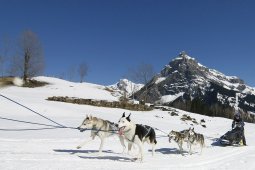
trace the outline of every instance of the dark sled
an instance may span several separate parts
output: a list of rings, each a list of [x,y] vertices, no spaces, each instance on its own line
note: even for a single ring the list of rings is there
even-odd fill
[[[236,127],[230,131],[229,131],[219,138],[218,141],[221,145],[227,146],[234,145],[240,145],[241,142],[243,137],[242,134],[243,136],[243,128],[241,127],[237,127],[239,126]]]

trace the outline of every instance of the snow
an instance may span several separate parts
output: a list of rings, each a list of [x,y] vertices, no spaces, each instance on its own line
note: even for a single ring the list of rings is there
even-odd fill
[[[179,93],[174,95],[165,95],[161,97],[160,102],[161,103],[168,103],[173,101],[176,100],[176,99],[184,94],[184,92]]]
[[[166,79],[166,77],[159,77],[155,82],[155,84],[158,84]]]
[[[107,88],[108,88],[113,91],[112,94],[113,96],[120,97],[124,95],[125,92],[127,96],[130,96],[141,89],[144,85],[142,84],[137,84],[127,79],[120,79],[120,81],[112,85],[107,86]]]
[[[196,59],[189,56],[186,54],[182,55],[180,55],[171,61],[179,60],[183,60],[183,58],[187,59],[188,60],[194,60]]]
[[[198,66],[204,68],[208,68],[206,67],[200,63],[198,63]]]
[[[132,114],[130,119],[136,123],[146,124],[168,133],[172,130],[181,130],[189,128],[192,122],[184,122],[179,119],[185,113],[198,121],[204,118],[207,128],[204,128],[200,125],[194,125],[196,131],[205,135],[205,140],[206,146],[200,156],[199,151],[199,147],[194,147],[194,154],[181,156],[178,152],[178,147],[176,143],[169,143],[168,138],[163,136],[165,134],[156,130],[157,138],[158,143],[156,147],[156,152],[154,156],[151,155],[151,148],[146,142],[144,145],[144,162],[132,161],[133,156],[126,153],[122,154],[120,142],[116,136],[106,139],[102,155],[96,153],[99,147],[100,141],[98,138],[89,143],[79,150],[75,148],[82,142],[89,139],[90,132],[86,131],[81,134],[78,130],[70,129],[63,129],[32,131],[0,131],[0,169],[11,170],[15,169],[24,170],[43,170],[47,169],[54,170],[60,169],[67,170],[78,170],[91,169],[95,170],[104,169],[118,170],[127,169],[144,169],[148,170],[161,169],[187,169],[191,170],[206,169],[254,169],[255,164],[254,160],[255,156],[255,124],[246,123],[245,128],[246,139],[248,146],[242,147],[228,147],[212,146],[213,141],[221,136],[231,128],[231,120],[223,118],[209,117],[183,111],[177,109],[179,116],[170,116],[167,111],[156,110],[143,112],[139,111],[130,111],[114,108],[108,108],[49,101],[45,99],[54,95],[88,98],[107,100],[118,100],[109,93],[104,86],[86,83],[74,83],[47,77],[40,77],[36,79],[40,79],[51,83],[47,86],[33,89],[29,88],[11,87],[0,89],[0,94],[7,96],[64,125],[75,127],[79,126],[86,114],[91,114],[95,116],[115,122],[119,119],[124,111]],[[21,120],[30,121],[48,124],[54,124],[39,116],[1,97],[0,98],[0,116]],[[5,128],[39,128],[39,125],[26,124],[8,121],[0,119],[0,129]],[[137,147],[132,150],[133,154],[137,154]],[[188,151],[185,143],[184,150]]]
[[[70,82],[63,80],[55,78],[45,77],[37,77],[36,80],[43,81],[50,83],[50,84],[45,87],[41,88],[29,89],[24,89],[25,91],[29,91],[29,93],[43,93],[42,96],[44,99],[50,96],[70,96],[79,98],[92,99],[108,100],[113,101],[117,101],[118,99],[119,98],[113,96],[110,92],[105,90],[105,86],[88,83],[78,83]]]
[[[242,91],[238,90],[238,87],[244,84],[236,83],[231,83],[230,80],[237,79],[239,78],[235,76],[227,76],[222,73],[218,71],[213,69],[209,69],[209,73],[211,73],[212,74],[208,74],[207,77],[211,80],[213,80],[222,84],[223,84],[223,87],[227,89],[231,89],[233,90],[243,92],[241,93],[251,94],[255,95],[255,89],[249,86],[245,85],[245,89]]]
[[[23,80],[17,77],[15,77],[13,81],[13,83],[17,86],[22,86],[24,82],[23,81]]]

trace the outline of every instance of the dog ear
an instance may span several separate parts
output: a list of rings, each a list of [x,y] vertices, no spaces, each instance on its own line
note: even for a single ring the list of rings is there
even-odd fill
[[[130,123],[131,119],[130,121],[131,112],[128,117],[126,118]]]
[[[122,116],[123,117],[125,117],[125,111]]]

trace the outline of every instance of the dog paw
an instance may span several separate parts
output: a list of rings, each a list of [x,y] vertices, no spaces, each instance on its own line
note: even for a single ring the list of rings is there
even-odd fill
[[[102,152],[99,152],[95,154],[99,157],[102,156]]]
[[[139,157],[135,157],[137,158],[133,158],[133,160],[138,162],[143,163],[143,159]]]

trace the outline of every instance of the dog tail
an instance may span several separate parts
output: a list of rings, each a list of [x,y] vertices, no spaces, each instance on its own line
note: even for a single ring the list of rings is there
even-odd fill
[[[24,83],[22,79],[17,77],[3,77],[5,78],[0,78],[0,88],[12,85],[18,86],[22,86]]]

